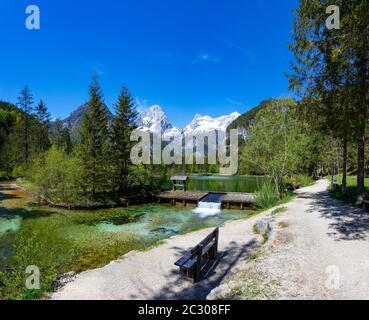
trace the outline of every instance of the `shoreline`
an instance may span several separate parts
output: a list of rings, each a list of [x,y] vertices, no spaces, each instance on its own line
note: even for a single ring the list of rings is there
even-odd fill
[[[12,179],[10,180],[0,180],[0,184],[12,184],[14,187],[14,189],[18,189],[32,196],[34,198],[29,203],[29,205],[40,206],[46,206],[52,208],[69,210],[72,211],[81,210],[81,211],[109,209],[118,208],[125,208],[129,207],[133,205],[137,205],[153,203],[154,197],[153,193],[143,194],[124,196],[120,199],[121,203],[113,202],[108,204],[102,203],[90,204],[78,204],[58,203],[46,198],[41,198],[35,195],[25,187],[15,181],[17,180]]]

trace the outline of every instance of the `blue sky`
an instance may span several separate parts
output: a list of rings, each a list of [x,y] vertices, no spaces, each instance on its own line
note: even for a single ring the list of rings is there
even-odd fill
[[[103,0],[0,0],[0,99],[15,102],[19,92],[26,83],[31,87],[36,100],[44,99],[54,117],[64,117],[88,100],[88,86],[94,70],[99,74],[106,102],[110,106],[114,103],[121,86],[125,83],[142,106],[160,103],[175,126],[184,127],[196,113],[218,116],[236,111],[243,113],[266,98],[288,95],[288,82],[283,73],[290,71],[289,61],[293,58],[286,45],[290,40],[293,16],[291,11],[296,5],[297,0],[267,0],[263,1],[245,0]],[[41,11],[41,30],[30,31],[25,28],[25,8],[31,4],[38,5]]]

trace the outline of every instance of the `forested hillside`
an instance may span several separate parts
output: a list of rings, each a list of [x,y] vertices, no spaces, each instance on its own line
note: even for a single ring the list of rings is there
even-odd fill
[[[267,99],[269,100],[262,101],[259,105],[255,107],[243,114],[231,124],[228,128],[229,130],[232,129],[244,129],[248,130],[252,123],[252,122],[256,117],[257,113],[263,109],[264,109],[274,101],[276,100],[274,99]]]
[[[7,102],[0,101],[0,178],[10,178],[14,175],[14,170],[22,170],[22,166],[29,164],[33,158],[49,148],[50,144],[48,136],[48,126],[50,119],[45,105],[41,100],[33,109],[33,98],[29,89],[25,87],[20,94],[17,106]]]

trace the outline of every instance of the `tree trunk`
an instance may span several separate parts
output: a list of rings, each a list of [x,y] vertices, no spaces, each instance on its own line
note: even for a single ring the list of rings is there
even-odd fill
[[[361,128],[361,132],[359,137],[358,146],[358,162],[357,181],[357,204],[362,204],[364,199],[365,199],[365,126],[364,124],[364,128]]]
[[[366,131],[366,126],[368,110],[367,101],[368,88],[367,81],[367,54],[369,47],[367,44],[361,52],[359,67],[360,81],[358,95],[359,99],[358,99],[360,107],[359,108],[359,121],[358,162],[357,185],[357,204],[362,204],[365,197],[365,149],[366,139],[365,135]],[[362,44],[366,43],[364,39]],[[362,36],[365,36],[364,32]]]
[[[347,152],[348,143],[347,130],[345,130],[345,132],[343,144],[343,156],[342,171],[343,175],[342,184],[342,192],[345,197],[347,194],[347,156],[348,150]]]

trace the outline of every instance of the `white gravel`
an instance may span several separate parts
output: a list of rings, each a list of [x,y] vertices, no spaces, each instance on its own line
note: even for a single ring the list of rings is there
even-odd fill
[[[278,292],[277,299],[311,299],[315,300],[332,299],[369,299],[369,215],[361,210],[349,206],[330,198],[327,191],[328,181],[319,181],[316,185],[298,191],[298,197],[286,206],[287,211],[277,216],[274,223],[276,230],[266,250],[266,255],[254,262],[256,268],[279,284],[276,288]],[[253,263],[249,262],[243,268]]]

